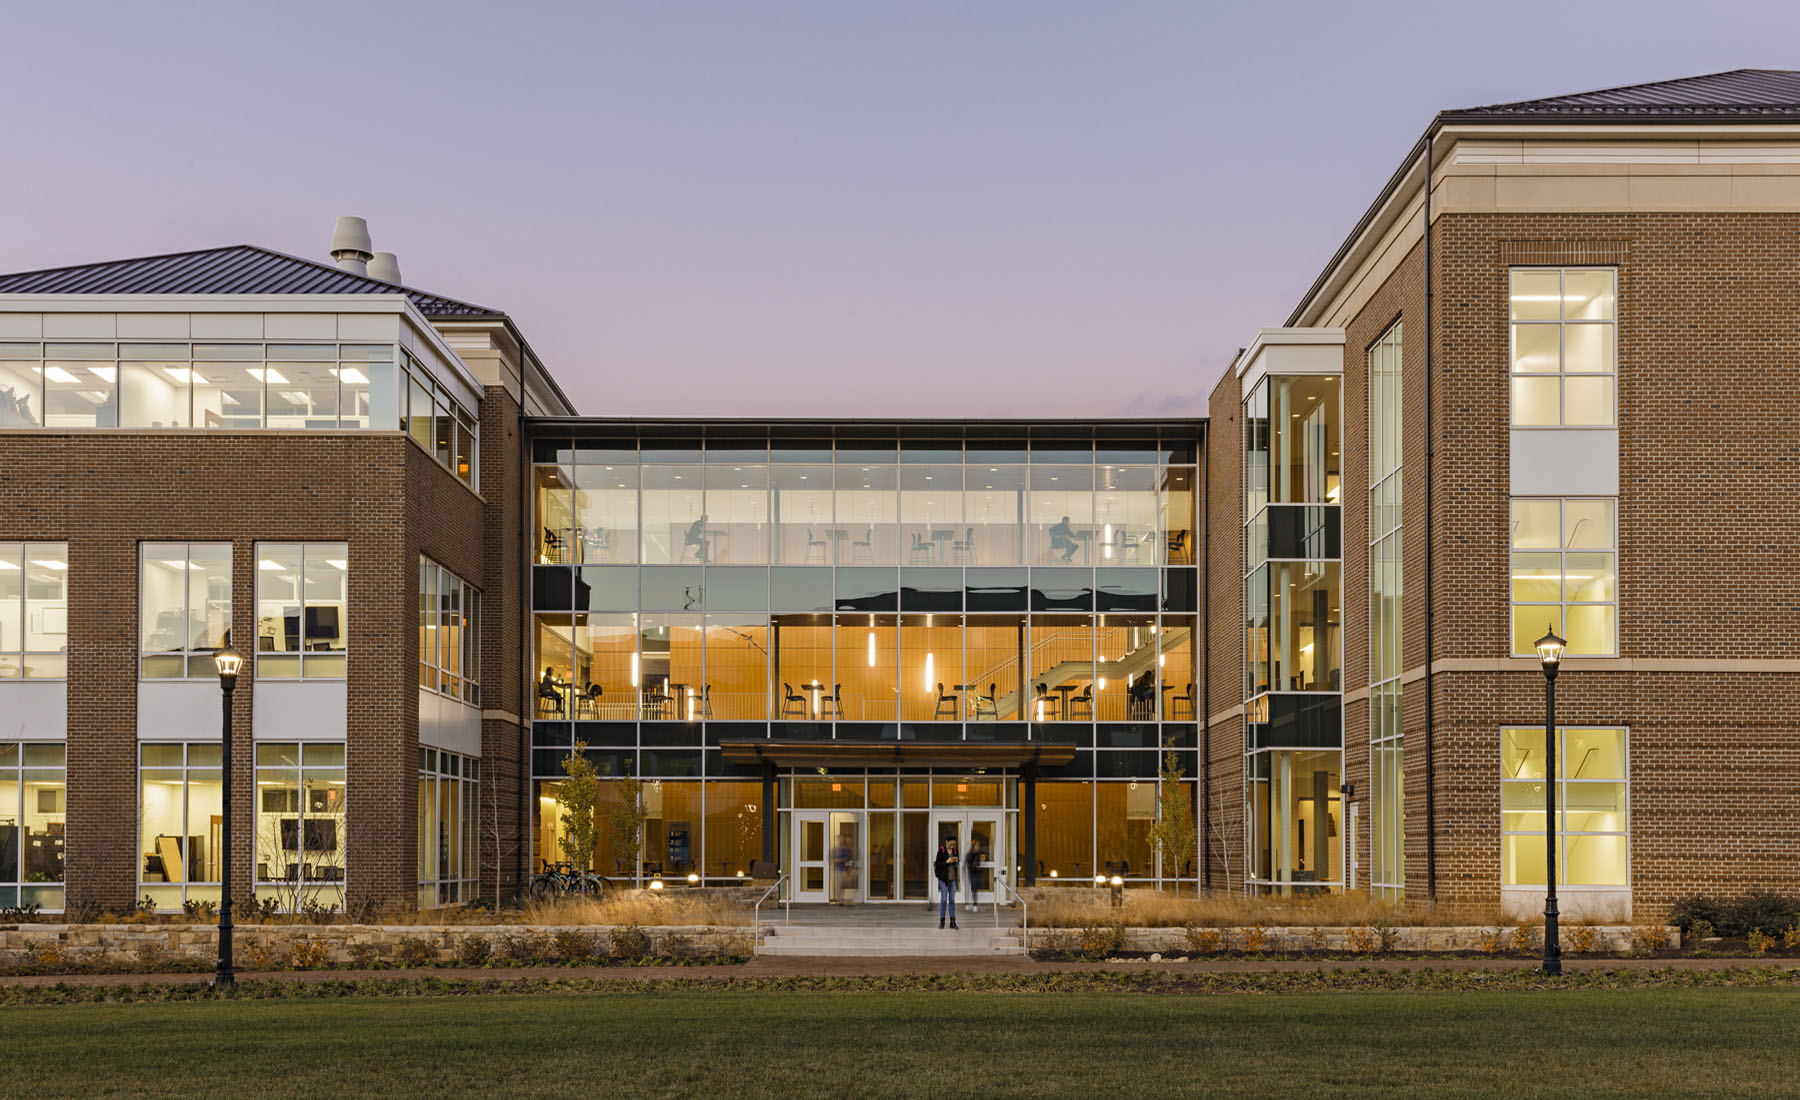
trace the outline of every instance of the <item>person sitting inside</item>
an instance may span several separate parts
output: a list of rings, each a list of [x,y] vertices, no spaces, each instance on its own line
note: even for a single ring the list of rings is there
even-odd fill
[[[689,526],[684,536],[684,547],[693,545],[696,549],[696,560],[703,564],[708,561],[709,551],[709,542],[704,535],[708,519],[707,515],[703,514]]]
[[[1077,548],[1069,516],[1065,514],[1058,523],[1048,529],[1051,540],[1050,549],[1052,553],[1060,549],[1063,553],[1062,562],[1070,562]]]
[[[559,714],[564,713],[564,703],[554,671],[553,666],[546,666],[537,690],[541,709],[552,709]]]

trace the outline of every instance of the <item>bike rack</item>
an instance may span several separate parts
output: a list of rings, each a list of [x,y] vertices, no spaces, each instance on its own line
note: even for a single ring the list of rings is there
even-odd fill
[[[784,871],[757,901],[753,909],[753,955],[760,952],[760,907],[773,894],[781,888],[788,880],[788,876]],[[784,923],[791,923],[791,898],[785,896],[781,899],[784,909]]]

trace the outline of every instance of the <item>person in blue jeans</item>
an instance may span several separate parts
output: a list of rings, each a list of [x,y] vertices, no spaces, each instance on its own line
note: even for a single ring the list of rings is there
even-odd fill
[[[959,862],[956,840],[948,839],[941,842],[934,863],[934,871],[939,884],[940,906],[940,929],[945,927],[946,913],[950,929],[956,929],[956,890],[959,871]]]

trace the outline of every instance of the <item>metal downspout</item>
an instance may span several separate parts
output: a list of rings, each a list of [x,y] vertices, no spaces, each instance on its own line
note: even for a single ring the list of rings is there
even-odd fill
[[[1435,795],[1435,738],[1433,674],[1434,633],[1432,570],[1434,537],[1432,475],[1435,446],[1433,411],[1433,318],[1431,193],[1433,173],[1433,139],[1436,129],[1435,125],[1425,135],[1425,174],[1423,184],[1423,208],[1425,371],[1425,550],[1424,559],[1425,581],[1425,658],[1424,667],[1425,705],[1426,858],[1427,898],[1435,904],[1437,894]]]

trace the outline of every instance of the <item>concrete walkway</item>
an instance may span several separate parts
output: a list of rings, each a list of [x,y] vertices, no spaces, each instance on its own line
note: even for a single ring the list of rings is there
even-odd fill
[[[701,983],[724,980],[821,976],[923,976],[943,974],[1037,974],[1058,972],[1154,970],[1171,974],[1370,971],[1443,970],[1472,971],[1532,971],[1538,968],[1537,960],[1502,958],[1383,958],[1326,960],[1210,958],[1183,962],[1134,959],[1111,962],[1040,962],[1021,956],[792,958],[763,956],[738,965],[630,967],[432,967],[412,969],[239,972],[238,979],[307,982],[339,980],[432,978],[483,981],[518,981],[530,979],[658,980]],[[1565,970],[1718,970],[1773,966],[1788,970],[1800,969],[1800,958],[1687,958],[1628,959],[1576,957],[1564,959]],[[211,973],[4,976],[0,984],[18,986],[75,985],[203,984],[211,981]]]

